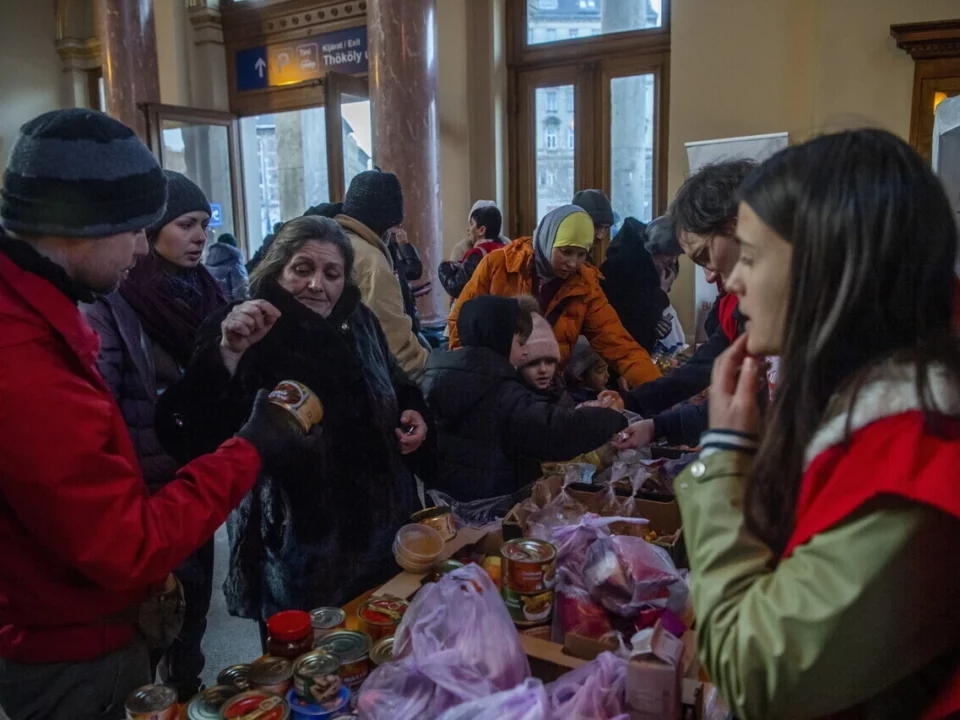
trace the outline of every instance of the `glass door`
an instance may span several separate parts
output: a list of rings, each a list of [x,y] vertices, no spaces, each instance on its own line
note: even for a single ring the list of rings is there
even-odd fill
[[[341,202],[352,179],[362,171],[374,169],[372,116],[368,81],[364,78],[329,72],[324,79],[326,113],[327,151],[327,162],[332,171],[330,175],[329,196],[331,202]]]
[[[182,173],[195,182],[205,193],[213,211],[207,234],[211,240],[222,233],[230,233],[235,236],[241,248],[247,248],[239,148],[236,116],[226,113],[148,103],[146,107],[151,148],[164,168]]]
[[[589,138],[592,119],[586,112],[590,105],[591,88],[584,83],[576,68],[560,68],[520,74],[518,86],[519,97],[518,110],[519,133],[516,175],[520,193],[515,220],[514,236],[530,236],[543,216],[557,207],[570,203],[576,190],[582,188],[587,176],[585,171],[593,156],[592,143],[578,141],[578,137]]]

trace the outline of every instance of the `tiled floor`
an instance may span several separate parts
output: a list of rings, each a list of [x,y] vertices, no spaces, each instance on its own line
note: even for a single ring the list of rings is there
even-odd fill
[[[227,570],[228,548],[227,536],[225,527],[221,527],[217,532],[215,538],[215,563],[213,593],[206,634],[203,643],[203,648],[206,658],[206,664],[203,676],[204,683],[208,686],[216,684],[216,676],[221,669],[232,664],[251,661],[261,656],[258,629],[254,621],[231,617],[227,612],[222,587]]]

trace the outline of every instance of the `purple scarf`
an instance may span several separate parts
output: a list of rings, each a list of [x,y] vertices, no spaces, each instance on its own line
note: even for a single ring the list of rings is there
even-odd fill
[[[140,259],[120,286],[119,292],[135,311],[146,334],[174,357],[182,367],[187,364],[193,352],[197,331],[208,315],[226,302],[219,284],[202,264],[190,269],[177,267],[152,252]]]

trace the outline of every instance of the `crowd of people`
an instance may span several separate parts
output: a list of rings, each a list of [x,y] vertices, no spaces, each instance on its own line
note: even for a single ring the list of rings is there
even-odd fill
[[[163,169],[130,129],[101,113],[81,109],[50,112],[24,125],[4,173],[0,211],[0,687],[0,707],[11,718],[122,718],[126,694],[158,675],[185,700],[200,690],[202,642],[212,595],[213,533],[226,521],[230,548],[225,595],[230,613],[260,623],[279,610],[341,605],[394,575],[393,538],[418,507],[418,484],[464,502],[516,496],[541,474],[541,463],[569,461],[609,444],[622,451],[656,442],[701,447],[700,457],[675,482],[690,560],[700,653],[711,676],[739,718],[948,717],[960,711],[960,582],[949,551],[960,537],[960,345],[956,342],[958,225],[938,179],[907,144],[882,130],[847,131],[789,148],[763,163],[733,159],[705,167],[685,181],[662,218],[617,220],[605,194],[588,188],[545,215],[530,236],[508,240],[497,205],[481,200],[470,210],[467,235],[436,270],[450,301],[446,348],[427,340],[416,311],[417,296],[435,291],[405,230],[402,186],[394,174],[373,169],[355,176],[341,204],[323,203],[277,225],[248,265],[232,234],[209,241],[210,203],[190,178]],[[683,254],[721,288],[703,342],[684,364],[663,374],[653,356],[685,344],[669,296]],[[300,434],[269,412],[267,393],[283,380],[300,381],[320,397],[324,421]],[[780,357],[775,393],[765,385],[764,358]]]

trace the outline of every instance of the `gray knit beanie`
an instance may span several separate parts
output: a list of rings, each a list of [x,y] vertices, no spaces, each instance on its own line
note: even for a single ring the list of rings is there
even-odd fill
[[[94,238],[141,230],[151,226],[162,213],[166,201],[167,183],[156,159],[130,128],[100,112],[76,108],[45,113],[23,125],[4,174],[0,218],[4,227],[15,233],[84,238]]]

